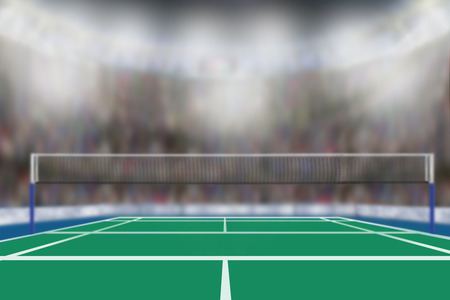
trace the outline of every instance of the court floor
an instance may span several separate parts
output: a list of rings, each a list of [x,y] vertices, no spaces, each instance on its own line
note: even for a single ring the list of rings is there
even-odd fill
[[[0,299],[219,299],[217,300],[264,299],[448,299],[450,295],[448,285],[450,265],[450,238],[339,217],[265,218],[192,218],[158,217],[119,217],[7,240],[0,242]]]

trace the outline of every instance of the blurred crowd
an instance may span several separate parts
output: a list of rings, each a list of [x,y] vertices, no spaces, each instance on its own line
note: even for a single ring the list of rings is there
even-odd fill
[[[312,69],[260,77],[234,78],[228,74],[215,74],[211,76],[190,77],[144,72],[80,62],[67,62],[36,51],[0,36],[0,207],[27,206],[30,158],[31,153],[315,153],[360,152],[394,153],[403,152],[434,152],[436,156],[437,178],[437,205],[450,206],[450,103],[448,86],[450,69],[449,56],[446,39],[435,41],[405,54],[382,58],[340,70]],[[92,203],[209,203],[277,203],[292,202],[397,204],[406,205],[427,205],[427,186],[407,185],[309,186],[305,185],[173,186],[42,185],[38,187],[37,205],[68,205]]]

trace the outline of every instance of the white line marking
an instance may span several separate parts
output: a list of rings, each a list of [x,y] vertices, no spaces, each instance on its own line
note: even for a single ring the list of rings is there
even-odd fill
[[[178,219],[214,219],[222,220],[223,217],[200,216],[173,216],[175,217],[167,216],[156,216],[152,217],[140,216],[129,216],[125,217],[116,217],[119,218],[141,218],[140,222],[144,220],[163,219],[171,219],[169,218]],[[312,216],[303,216],[299,217],[290,215],[291,216],[272,216],[266,215],[268,216],[230,216],[227,218],[236,219],[291,219],[299,219],[297,220],[306,219],[319,219],[322,217]],[[341,219],[344,217],[329,216],[325,216],[321,218],[337,219]]]
[[[225,234],[227,232],[226,221],[227,223],[226,217],[225,217],[223,221],[224,230]]]
[[[104,231],[100,232],[90,232],[91,234],[298,234],[361,234],[369,234],[376,235],[376,232],[356,231],[292,231],[225,231],[208,231],[204,232],[198,231],[199,232],[169,231]],[[80,234],[89,233],[89,232],[79,231],[72,231],[70,232],[49,232],[46,234]],[[392,234],[411,234],[408,232],[393,232],[387,231],[385,232],[381,232],[379,233]]]
[[[413,232],[415,231],[411,230],[403,228],[386,225],[383,225],[376,223],[369,222],[363,221],[358,220],[349,218],[345,218],[347,222],[348,221],[363,223],[376,226],[382,226],[388,228],[404,231],[409,231]],[[340,220],[337,221],[341,222]]]
[[[231,300],[231,293],[229,275],[228,264],[228,260],[224,259],[222,265],[221,287],[221,293],[220,300]]]
[[[450,254],[450,250],[445,249],[438,247],[422,243],[406,239],[395,236],[393,236],[385,234],[380,234],[380,235],[394,239],[402,241],[408,243],[420,246],[431,249],[449,254]]]
[[[412,232],[412,231],[408,229],[395,227],[381,224],[365,222],[363,221],[358,221],[349,219],[347,220],[335,220],[338,221],[340,223],[353,222],[358,223],[365,223],[369,225],[378,226],[376,227],[381,227],[398,230],[403,231],[405,231]]]
[[[438,255],[440,256],[0,256],[0,260],[9,261],[221,261],[225,260],[230,261],[450,261],[450,255],[448,256]]]
[[[1,243],[14,240],[20,239],[33,236],[41,235],[45,233],[52,233],[50,232],[40,232],[38,233],[30,234],[14,237],[6,239],[0,241],[0,246],[1,244]]]
[[[145,222],[149,223],[158,222],[171,222],[175,223],[179,222],[188,223],[188,222],[195,223],[195,222],[202,223],[218,223],[223,222],[223,218],[219,218],[221,219],[212,220],[206,219],[208,220],[194,220],[190,219],[184,220],[156,220],[152,220],[146,219],[137,221],[135,222],[141,223],[145,223]]]
[[[56,232],[56,230],[68,229],[71,228],[79,226],[87,225],[97,223],[112,220],[110,219],[105,219],[96,221],[76,225],[60,228],[48,231],[40,232],[32,234],[30,234],[14,237],[2,240],[0,242],[1,243],[13,240],[25,238],[32,236],[42,235],[43,234]]]
[[[412,234],[417,234],[429,236],[442,239],[449,240],[450,240],[450,236],[445,236],[437,234],[427,233],[428,232],[413,231],[408,232]]]
[[[258,222],[271,223],[286,222],[293,223],[298,222],[296,223],[309,222],[315,222],[322,223],[326,221],[327,220],[290,220],[282,219],[266,220],[258,219],[254,220],[250,219],[236,219],[230,218],[229,217],[228,222]]]
[[[424,235],[442,239],[450,240],[450,236],[446,236],[438,234],[434,234],[426,232],[409,229],[406,229],[398,227],[386,225],[381,225],[388,228],[389,228],[406,231],[406,233]],[[344,218],[348,221],[358,222],[373,225],[380,226],[380,224],[375,223],[371,222],[354,219],[348,218]],[[403,233],[401,232],[395,232],[395,234],[399,233]]]
[[[299,220],[277,219],[268,220],[258,219],[238,219],[228,218],[227,222],[263,222],[267,223],[288,222],[300,222],[298,223],[307,222],[326,222],[323,220],[305,220],[301,219]],[[141,223],[146,222],[197,222],[201,223],[214,222],[222,222],[223,218],[219,219],[213,220],[208,219],[204,220],[197,219],[199,220],[186,219],[182,220],[159,220],[157,219],[153,220],[147,219],[143,219],[135,222]],[[110,222],[123,222],[127,220],[110,220],[112,221],[107,221]],[[353,221],[344,220],[347,222],[351,222]],[[343,220],[337,220],[340,221],[345,221]]]
[[[401,241],[419,246],[430,249],[438,251],[445,253],[450,254],[450,250],[445,249],[438,247],[410,240],[404,239],[399,237],[393,236],[386,234],[368,230],[369,229],[362,228],[344,223],[340,223],[337,221],[329,220],[332,222],[354,228],[364,230],[369,232],[373,232],[379,235],[393,239]]]
[[[138,217],[137,219],[131,220],[118,224],[117,224],[110,226],[99,229],[91,232],[92,233],[98,233],[103,231],[104,230],[117,227],[132,222],[134,222],[140,219]]]
[[[441,235],[437,234],[433,234],[426,232],[419,231],[415,230],[407,229],[402,228],[393,226],[383,225],[385,227],[395,229],[402,230],[406,231],[411,234],[416,234],[429,236],[443,239],[450,240],[450,237],[448,236]],[[363,223],[373,225],[379,225],[379,224],[371,222],[359,220],[349,218],[345,218],[349,221],[351,221]]]
[[[15,253],[7,255],[8,257],[12,257],[21,255],[38,250],[52,246],[58,244],[72,240],[91,234],[92,232],[88,232],[83,234],[65,239],[50,243],[42,245]],[[120,226],[126,223],[128,223],[133,221],[135,220],[130,220],[130,221],[118,224],[113,225],[108,227],[102,228],[93,232],[99,232],[106,229],[115,227]]]
[[[86,223],[83,223],[75,225],[59,228],[49,231],[45,232],[42,233],[46,233],[56,231],[67,229],[83,226],[93,224],[104,222],[109,222],[113,219],[109,218],[111,219],[105,219],[97,221],[90,222]]]
[[[75,236],[54,242],[46,244],[32,248],[18,252],[11,254],[7,255],[10,256],[16,256],[24,254],[37,250],[48,247],[58,244],[75,239],[88,235],[90,233],[86,233],[84,234]]]

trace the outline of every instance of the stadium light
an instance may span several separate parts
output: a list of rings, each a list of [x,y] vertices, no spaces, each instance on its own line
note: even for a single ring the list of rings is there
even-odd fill
[[[401,54],[411,50],[420,45],[450,32],[450,3],[442,0],[428,1],[424,0],[406,4],[386,17],[378,17],[371,20],[361,20],[350,11],[347,15],[327,19],[329,32],[323,36],[318,36],[319,44],[308,42],[308,47],[299,47],[307,37],[302,34],[287,11],[266,10],[250,13],[241,26],[240,38],[235,39],[223,34],[223,20],[205,11],[197,11],[181,20],[181,33],[179,37],[171,40],[170,55],[164,43],[156,40],[156,33],[152,32],[151,19],[144,24],[132,19],[135,12],[121,17],[121,21],[113,28],[108,28],[108,33],[100,32],[81,22],[76,24],[48,12],[37,4],[26,1],[5,1],[0,6],[0,33],[14,41],[25,44],[39,51],[58,57],[67,58],[72,61],[95,61],[102,64],[108,64],[140,69],[152,69],[165,72],[173,70],[184,72],[189,76],[199,72],[191,72],[206,61],[218,61],[219,66],[224,65],[226,61],[233,60],[233,69],[235,73],[256,72],[275,74],[279,71],[292,70],[294,64],[300,68],[306,65],[297,57],[311,57],[311,53],[321,53],[318,58],[330,68],[348,66],[389,54]],[[398,41],[391,44],[373,42],[379,40],[378,36],[386,36],[386,32],[393,32],[392,36],[398,36]],[[385,28],[380,32],[374,31],[380,27]],[[74,13],[82,14],[84,11],[75,11]]]

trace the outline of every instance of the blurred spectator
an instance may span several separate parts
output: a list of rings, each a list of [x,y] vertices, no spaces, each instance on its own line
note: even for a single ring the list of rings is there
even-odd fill
[[[248,123],[240,123],[240,104],[235,108],[227,106],[231,100],[220,95],[226,85],[231,84],[220,79],[195,79],[100,66],[77,65],[57,60],[29,49],[4,37],[0,37],[0,155],[0,206],[27,206],[27,191],[29,168],[29,154],[33,152],[108,153],[183,153],[187,152],[210,153],[216,152],[263,153],[402,152],[433,152],[437,153],[438,205],[450,205],[449,191],[450,187],[450,111],[448,94],[444,90],[449,71],[441,72],[445,51],[439,51],[439,42],[425,46],[393,61],[381,59],[343,70],[302,72],[245,82],[254,86],[248,98],[239,100],[253,103],[252,95],[264,100],[268,107],[262,120],[256,118]],[[185,202],[269,202],[316,201],[320,203],[349,202],[418,205],[426,205],[426,187],[383,185],[354,187],[336,186],[211,186],[197,187],[175,186],[113,186],[39,186],[38,205],[55,205],[93,203],[139,203],[150,201],[158,203]],[[227,124],[208,124],[208,111],[202,110],[208,103],[213,103],[219,113],[236,113],[232,134],[224,134]],[[383,84],[386,74],[415,62],[418,80],[406,85],[399,77]]]

